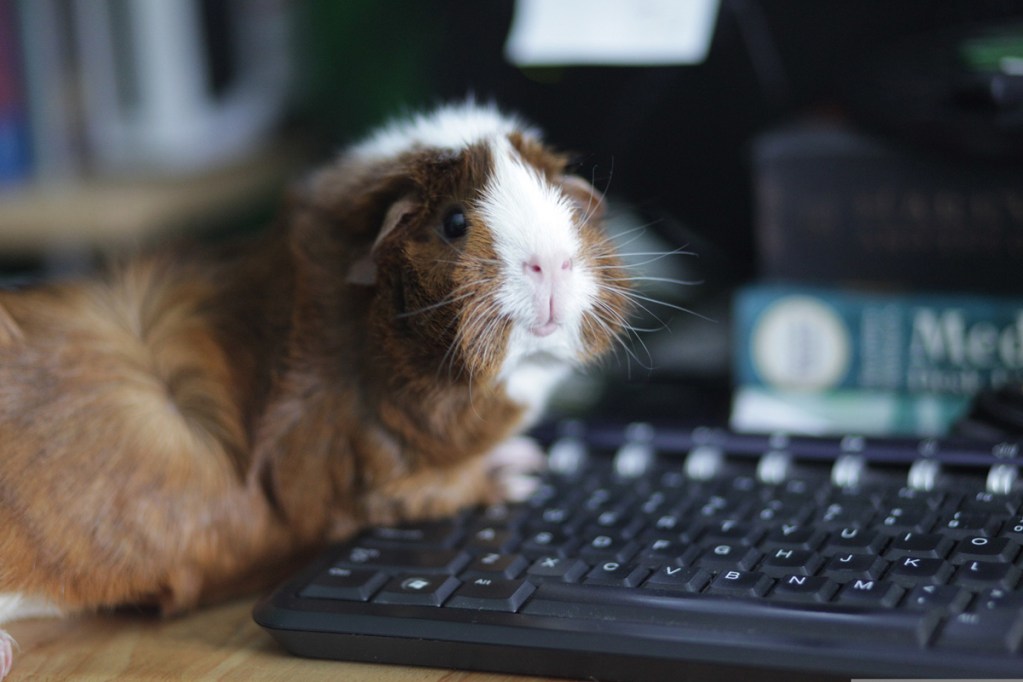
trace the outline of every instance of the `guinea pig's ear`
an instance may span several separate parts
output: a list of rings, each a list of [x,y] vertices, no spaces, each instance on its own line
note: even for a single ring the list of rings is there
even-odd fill
[[[561,187],[565,194],[575,203],[581,214],[587,220],[595,217],[599,219],[604,217],[606,210],[603,195],[592,185],[578,176],[572,175],[563,175],[561,179]]]
[[[375,257],[379,247],[383,240],[407,219],[415,210],[417,206],[413,199],[406,197],[394,202],[389,208],[385,215],[378,233],[368,253],[355,260],[350,267],[346,277],[346,281],[353,284],[372,286],[376,284],[377,276],[377,266]]]

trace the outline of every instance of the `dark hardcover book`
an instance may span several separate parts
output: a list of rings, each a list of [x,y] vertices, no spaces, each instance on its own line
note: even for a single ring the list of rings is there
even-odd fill
[[[754,168],[757,209],[756,223],[760,274],[764,279],[818,283],[859,283],[941,291],[967,290],[988,293],[1023,293],[1019,263],[1023,262],[1023,164],[972,162],[928,155],[922,151],[899,147],[831,123],[806,123],[761,136],[754,149]]]

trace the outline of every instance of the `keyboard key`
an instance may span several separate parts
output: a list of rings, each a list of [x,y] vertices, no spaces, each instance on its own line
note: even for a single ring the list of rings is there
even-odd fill
[[[779,499],[786,503],[813,502],[820,499],[822,492],[826,489],[820,480],[809,480],[805,478],[791,478],[779,486],[772,486],[766,489],[770,499]]]
[[[934,530],[954,538],[963,538],[978,535],[993,535],[993,527],[997,527],[988,514],[970,513],[959,511],[947,517],[940,519]]]
[[[659,567],[643,584],[643,588],[690,592],[699,592],[712,580],[713,574],[705,569],[693,567],[685,568],[673,565]]]
[[[503,553],[515,549],[519,541],[517,533],[509,528],[500,526],[487,526],[477,529],[470,533],[464,547],[473,554],[494,552]]]
[[[911,590],[904,603],[904,607],[918,610],[943,609],[950,613],[958,613],[965,609],[972,599],[971,593],[956,586],[928,584],[930,585],[918,585]]]
[[[906,556],[893,562],[892,567],[887,577],[890,580],[904,586],[909,587],[926,583],[931,584],[945,584],[953,573],[955,567],[941,559]]]
[[[675,559],[681,556],[689,546],[670,536],[659,536],[661,537],[646,538],[640,548],[635,560],[647,565],[656,566],[668,563],[673,563]]]
[[[1004,523],[999,534],[1002,537],[1006,537],[1018,544],[1023,545],[1023,517],[1016,517],[1012,518]]]
[[[789,575],[780,578],[770,596],[773,598],[800,602],[821,603],[828,602],[839,588],[838,584],[827,578],[819,576]]]
[[[736,522],[732,519],[708,525],[700,538],[701,544],[706,545],[713,543],[735,543],[747,545],[754,545],[764,534],[763,529],[752,524]]]
[[[331,567],[321,574],[301,591],[300,596],[308,598],[321,598],[357,601],[367,601],[388,579],[387,575],[377,571],[345,568],[341,567]]]
[[[973,536],[961,540],[956,546],[950,558],[953,563],[960,564],[975,561],[990,561],[1011,562],[1019,552],[1019,545],[1004,537]]]
[[[821,637],[899,646],[922,647],[931,637],[940,620],[938,613],[896,610],[848,609],[835,605],[790,604],[780,601],[739,600],[678,593],[671,598],[644,590],[607,588],[599,591],[583,586],[558,583],[545,583],[539,586],[533,597],[522,609],[522,613],[570,619],[577,618],[659,624],[678,629],[703,632],[717,630],[734,631],[738,622],[746,636],[805,639],[813,633]]]
[[[761,542],[762,548],[766,551],[785,548],[789,549],[816,550],[827,536],[823,531],[809,526],[802,526],[794,524],[782,524],[781,526],[771,529]]]
[[[825,499],[828,505],[836,504],[844,506],[850,509],[876,509],[881,505],[886,491],[874,486],[863,485],[862,481],[856,484],[838,487],[831,486],[827,487],[828,493]]]
[[[686,525],[685,520],[681,515],[673,513],[659,513],[649,518],[650,532],[665,533],[680,533],[684,531]]]
[[[583,582],[587,584],[594,584],[624,587],[638,587],[649,574],[650,570],[644,567],[631,564],[623,564],[616,562],[605,562],[594,567],[585,577]]]
[[[966,497],[960,504],[960,508],[965,512],[1000,515],[1002,516],[1014,514],[1019,510],[1020,503],[1016,496],[999,494],[982,491]]]
[[[766,594],[773,584],[773,580],[768,576],[759,572],[731,570],[720,572],[712,581],[707,589],[708,593],[723,596],[748,597],[760,597]]]
[[[638,502],[637,515],[641,518],[648,518],[665,509],[668,498],[664,491],[656,490]]]
[[[656,483],[657,487],[669,491],[681,489],[687,484],[688,480],[684,472],[680,470],[669,469],[661,473],[657,479]]]
[[[945,626],[936,642],[936,646],[965,650],[998,653],[1019,651],[1023,640],[1023,611],[1015,610],[983,610],[974,612],[962,613],[950,619]]]
[[[826,564],[823,570],[823,574],[840,582],[845,582],[856,579],[877,579],[882,575],[887,567],[887,563],[878,557],[865,554],[845,554],[832,557]]]
[[[712,495],[705,499],[703,504],[692,510],[692,516],[701,521],[723,521],[741,518],[751,505],[751,501],[746,495],[733,494],[728,496],[722,495]]]
[[[461,533],[458,525],[452,521],[441,521],[428,523],[404,526],[397,526],[375,527],[368,530],[360,537],[359,541],[371,545],[381,547],[418,547],[446,548],[450,547],[458,540]]]
[[[492,552],[479,555],[463,569],[463,576],[478,577],[491,577],[495,576],[507,578],[516,578],[525,570],[529,563],[523,556],[516,554],[505,554]]]
[[[454,574],[458,572],[471,560],[466,553],[453,549],[397,549],[374,547],[358,544],[344,550],[335,562],[339,565],[358,568],[423,573],[441,573]]]
[[[941,491],[935,490],[923,490],[915,488],[905,487],[901,487],[895,494],[895,499],[901,502],[914,503],[922,505],[931,510],[938,510],[946,499],[946,494]]]
[[[1023,592],[1016,590],[1008,590],[1000,588],[991,588],[978,595],[977,601],[974,607],[975,610],[995,610],[999,609],[1018,610],[1023,609]]]
[[[529,557],[534,558],[554,554],[566,556],[578,545],[578,540],[563,530],[542,530],[527,537],[520,547],[519,551]]]
[[[823,558],[817,554],[806,550],[778,549],[768,553],[759,570],[773,577],[781,577],[787,575],[802,575],[807,576],[815,574],[824,562]]]
[[[979,590],[991,588],[1013,589],[1019,581],[1020,575],[1020,570],[1011,564],[999,562],[971,561],[961,566],[955,576],[955,583],[967,588]]]
[[[516,527],[525,521],[530,512],[529,508],[522,505],[496,504],[483,509],[474,523],[470,530],[480,527],[493,526]]]
[[[954,545],[953,541],[940,534],[908,532],[895,536],[885,553],[885,559],[894,560],[908,556],[913,557],[942,559],[946,557]]]
[[[844,527],[829,534],[822,552],[827,555],[850,554],[867,554],[874,555],[879,554],[888,541],[887,537],[871,530],[857,527]]]
[[[876,514],[872,505],[865,501],[850,500],[842,502],[832,502],[818,515],[815,524],[828,529],[857,528],[867,526]]]
[[[908,532],[921,533],[928,533],[937,521],[937,516],[928,507],[894,507],[881,516],[879,527],[883,532],[896,534]]]
[[[639,551],[639,544],[618,536],[610,535],[598,535],[585,538],[579,550],[579,554],[583,559],[593,563],[604,561],[611,561],[622,562],[630,560]]]
[[[493,577],[478,577],[462,584],[444,605],[449,608],[459,608],[494,611],[515,612],[535,590],[535,586],[527,580],[504,579]]]
[[[905,592],[903,588],[891,582],[865,579],[856,579],[844,585],[839,591],[835,598],[836,602],[849,605],[859,605],[874,608],[891,608],[896,606]]]
[[[704,549],[692,548],[695,552],[687,551],[679,561],[684,565],[695,565],[712,570],[748,570],[752,568],[758,563],[762,556],[757,550],[742,544],[732,543],[720,543]]]
[[[772,499],[752,509],[750,516],[753,520],[768,527],[772,527],[784,524],[802,524],[812,515],[812,506],[802,501],[786,501],[779,499]]]
[[[574,515],[574,510],[568,506],[562,505],[555,505],[542,508],[535,513],[529,523],[530,527],[567,526]]]
[[[537,559],[527,570],[527,576],[537,581],[550,580],[556,580],[570,582],[575,582],[589,570],[589,566],[584,562],[576,558],[567,558],[555,556],[544,556]]]
[[[563,483],[564,479],[555,481],[549,480],[542,482],[526,502],[530,508],[530,513],[535,513],[535,510],[544,507],[564,494],[564,486],[559,484]]]
[[[811,497],[804,495],[791,495],[784,493],[773,495],[769,494],[761,498],[763,501],[753,507],[750,512],[750,518],[769,526],[775,526],[783,524],[794,525],[802,524],[813,514],[814,508]]]
[[[616,496],[611,489],[604,487],[591,490],[581,503],[581,508],[588,512],[598,512],[615,503]]]
[[[372,601],[379,603],[433,606],[440,606],[461,584],[459,580],[450,576],[423,573],[419,574],[401,574],[388,581]]]
[[[626,508],[622,507],[617,509],[605,510],[593,517],[592,522],[585,527],[583,531],[584,535],[611,534],[628,539],[633,538],[641,529],[645,525],[642,519],[634,516],[626,515]]]

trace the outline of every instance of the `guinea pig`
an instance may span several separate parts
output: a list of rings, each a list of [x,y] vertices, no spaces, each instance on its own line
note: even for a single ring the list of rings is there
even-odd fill
[[[571,368],[591,364],[620,342],[631,304],[626,274],[602,225],[605,205],[595,188],[567,171],[568,158],[544,145],[538,131],[490,106],[467,102],[392,122],[353,147],[291,191],[273,229],[243,245],[174,248],[137,256],[90,278],[53,282],[0,295],[0,623],[28,615],[61,614],[125,605],[153,605],[168,614],[268,584],[298,558],[371,524],[392,524],[440,517],[467,507],[526,495],[539,452],[515,437],[536,420],[554,386]],[[10,664],[9,637],[0,640],[0,672]]]

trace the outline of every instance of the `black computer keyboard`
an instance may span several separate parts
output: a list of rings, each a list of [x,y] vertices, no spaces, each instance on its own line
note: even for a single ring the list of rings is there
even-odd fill
[[[536,493],[524,504],[473,510],[453,519],[407,527],[370,529],[350,543],[335,547],[257,606],[255,619],[293,653],[316,657],[596,679],[649,680],[738,672],[789,679],[801,673],[809,677],[1016,677],[1023,673],[1023,488],[1017,481],[1020,444],[947,439],[806,438],[742,435],[721,430],[654,428],[647,425],[596,429],[570,424],[548,434],[550,469]]]

